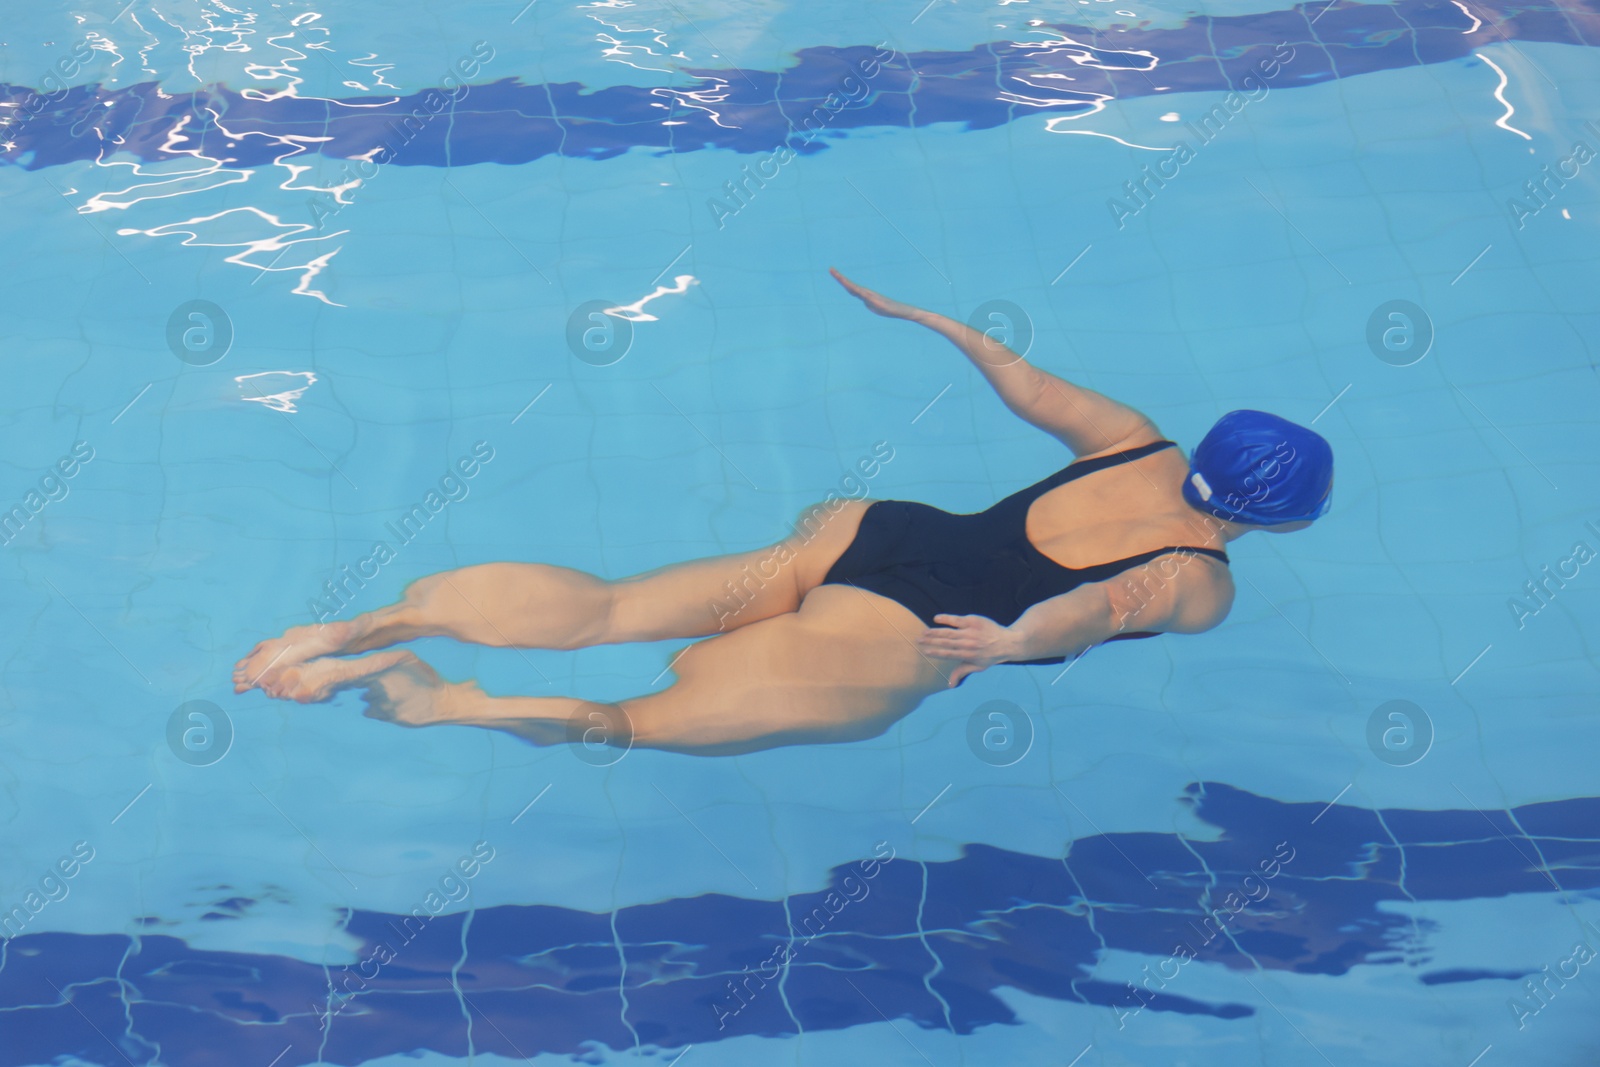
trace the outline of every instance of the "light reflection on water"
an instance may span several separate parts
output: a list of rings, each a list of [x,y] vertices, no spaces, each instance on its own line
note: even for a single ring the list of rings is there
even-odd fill
[[[399,96],[352,101],[306,92],[308,65],[325,64],[340,86],[362,92],[398,88],[384,77],[394,67],[369,50],[341,63],[361,72],[355,77],[332,57],[331,34],[317,11],[293,15],[239,11],[220,3],[196,13],[197,29],[181,26],[158,11],[129,9],[122,22],[146,36],[137,53],[144,72],[159,73],[152,62],[158,49],[175,48],[187,56],[180,66],[197,84],[191,109],[176,110],[158,120],[165,125],[153,163],[121,149],[127,139],[90,125],[102,143],[91,172],[81,175],[69,197],[82,215],[119,210],[127,223],[116,230],[118,237],[180,238],[183,247],[228,249],[223,262],[264,275],[289,275],[289,295],[305,296],[338,306],[315,281],[341,249],[349,228],[327,229],[322,221],[343,206],[364,180],[340,160],[320,156],[314,146],[332,138],[243,128],[226,119],[231,94],[215,90],[230,79],[245,84],[236,98],[265,104],[286,99],[320,102],[331,108],[362,110],[391,106]],[[209,125],[227,137],[226,148],[253,137],[277,150],[271,164],[239,167],[235,158],[206,154],[202,136]],[[125,59],[117,40],[91,31],[91,47],[116,57],[112,70]],[[253,203],[216,209],[223,198],[236,203],[239,193],[218,190],[250,185]],[[176,31],[178,39],[152,32],[144,18]],[[164,89],[155,90],[158,100],[182,100]],[[259,36],[276,55],[260,55]],[[265,20],[283,20],[280,33]]]

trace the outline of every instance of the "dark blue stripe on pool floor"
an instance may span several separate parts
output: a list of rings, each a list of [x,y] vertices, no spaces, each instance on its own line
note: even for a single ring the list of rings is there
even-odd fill
[[[241,167],[265,165],[291,154],[315,153],[348,159],[385,149],[375,161],[427,166],[526,162],[554,154],[601,160],[638,148],[682,153],[717,147],[743,153],[770,152],[781,146],[812,153],[850,129],[960,123],[971,129],[996,127],[1022,117],[1082,114],[1103,100],[1182,92],[1229,93],[1254,73],[1265,91],[1463,58],[1480,48],[1514,40],[1586,45],[1600,42],[1600,19],[1591,0],[1561,4],[1431,0],[1362,4],[1317,1],[1288,10],[1226,17],[1194,17],[1180,27],[1107,33],[1067,24],[1034,28],[1033,40],[991,42],[964,52],[921,52],[887,58],[871,45],[805,47],[786,71],[694,69],[689,84],[667,87],[612,86],[592,91],[575,82],[525,85],[513,78],[471,87],[456,100],[445,90],[431,89],[404,97],[362,97],[335,102],[284,96],[253,100],[223,86],[178,94],[155,82],[108,90],[93,84],[46,95],[29,87],[0,85],[12,124],[0,130],[0,159],[36,169],[123,152],[147,161],[179,158],[162,148],[180,121],[189,119],[182,148]],[[1287,54],[1293,55],[1263,79],[1261,66]],[[315,143],[291,144],[289,137],[328,138]]]
[[[0,978],[0,1067],[78,1060],[96,1064],[169,1064],[313,1063],[356,1064],[379,1056],[423,1050],[465,1056],[470,1013],[474,1049],[513,1058],[645,1045],[671,1049],[742,1035],[774,1037],[894,1019],[962,1034],[1016,1021],[997,989],[1104,1007],[1124,1020],[1145,1010],[1240,1018],[1256,1013],[1250,1004],[1207,1002],[1183,974],[1191,959],[1236,968],[1338,976],[1358,965],[1420,967],[1429,955],[1409,917],[1393,905],[1531,894],[1591,894],[1600,884],[1600,798],[1570,799],[1502,811],[1384,811],[1273,800],[1211,783],[1187,791],[1197,817],[1220,830],[1216,842],[1188,840],[1166,833],[1123,833],[1072,840],[1058,859],[973,844],[956,860],[925,864],[880,852],[832,871],[829,890],[770,901],[711,895],[626,907],[614,915],[541,905],[507,905],[423,918],[358,911],[346,929],[364,944],[355,966],[329,969],[281,955],[194,949],[149,917],[140,936],[26,932],[7,943]],[[1156,958],[1135,987],[1094,975],[1107,949]],[[1418,987],[1513,977],[1503,960],[1483,959],[1479,967],[1418,974]],[[220,887],[214,923],[249,922],[256,905]]]

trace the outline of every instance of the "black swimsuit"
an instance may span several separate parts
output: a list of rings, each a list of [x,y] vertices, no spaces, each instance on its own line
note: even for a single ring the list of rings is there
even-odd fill
[[[1079,569],[1062,566],[1041,553],[1026,537],[1026,521],[1031,503],[1050,490],[1091,473],[1177,446],[1164,440],[1133,449],[1079,461],[975,514],[953,514],[919,502],[890,500],[872,502],[863,516],[854,539],[825,576],[823,584],[846,584],[888,597],[912,611],[931,628],[936,614],[979,615],[1007,627],[1032,606],[1085,584],[1101,581],[1166,554],[1183,551],[1206,554],[1227,564],[1227,554],[1209,547],[1166,546],[1112,562]],[[1062,657],[1015,662],[1034,664],[1063,663]],[[1116,634],[1118,638],[1155,636],[1148,633]]]

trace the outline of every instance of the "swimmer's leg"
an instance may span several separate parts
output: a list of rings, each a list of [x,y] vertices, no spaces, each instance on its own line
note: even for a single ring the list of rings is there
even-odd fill
[[[791,536],[778,544],[749,552],[687,562],[612,582],[573,569],[538,563],[490,563],[429,575],[410,584],[399,603],[347,620],[290,628],[281,637],[261,642],[234,667],[233,678],[236,693],[273,680],[277,672],[319,657],[367,652],[422,637],[443,636],[488,646],[569,650],[601,644],[708,636],[796,610],[805,593],[816,586],[852,539],[866,505],[851,501],[836,512],[809,508]]]
[[[703,755],[735,754],[791,744],[845,742],[879,735],[929,695],[946,687],[945,668],[923,657],[910,640],[923,626],[912,614],[890,600],[868,605],[859,590],[829,586],[813,595],[801,612],[771,618],[689,647],[673,664],[680,680],[663,691],[606,705],[565,697],[490,697],[473,686],[447,683],[415,657],[355,683],[367,691],[368,716],[408,726],[455,724],[503,730],[539,745],[566,743],[585,736],[616,747],[647,747]]]
[[[352,658],[322,657],[302,663],[276,667],[262,680],[260,687],[267,696],[304,703],[324,702],[339,690],[356,687],[382,672],[421,663],[409,650],[390,650]]]

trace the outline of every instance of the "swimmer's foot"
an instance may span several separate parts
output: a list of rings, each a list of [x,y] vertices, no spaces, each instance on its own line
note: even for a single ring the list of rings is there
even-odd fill
[[[316,703],[328,700],[339,690],[360,686],[364,680],[416,656],[406,650],[391,650],[353,658],[324,657],[285,666],[281,663],[264,671],[257,684],[264,694],[276,699],[291,700],[301,703]]]
[[[472,722],[477,708],[486,700],[482,690],[474,683],[450,683],[441,678],[431,667],[406,649],[377,655],[393,655],[399,658],[393,665],[365,677],[355,684],[365,687],[366,716],[410,727],[416,727],[451,722]],[[351,662],[376,659],[378,656],[368,656]]]
[[[291,627],[280,637],[263,641],[237,663],[232,676],[235,692],[241,693],[261,685],[276,672],[303,664],[319,657],[337,654],[346,648],[356,635],[355,628],[349,620],[318,625]]]

